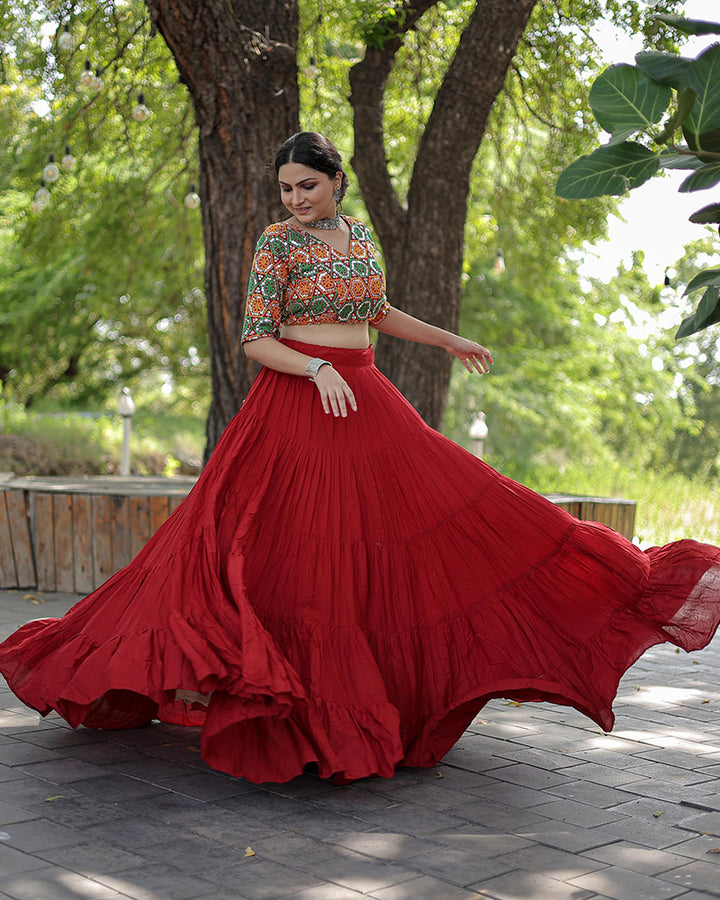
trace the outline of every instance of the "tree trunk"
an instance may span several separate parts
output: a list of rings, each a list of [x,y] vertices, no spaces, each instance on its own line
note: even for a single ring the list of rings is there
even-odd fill
[[[409,0],[405,18],[398,23],[396,36],[375,49],[368,47],[364,59],[350,70],[351,100],[354,112],[355,152],[352,162],[365,202],[385,255],[390,303],[417,317],[455,332],[459,322],[464,231],[471,170],[494,103],[502,87],[515,50],[537,0],[479,0],[464,31],[429,118],[417,153],[405,209],[400,203],[391,184],[383,142],[383,93],[402,37],[432,3],[422,0]],[[439,427],[442,420],[453,358],[438,348],[398,341],[380,334],[377,350],[378,364],[432,427]]]
[[[199,191],[202,203],[203,227],[206,259],[205,279],[212,376],[212,400],[207,423],[206,460],[231,417],[238,411],[254,377],[254,369],[243,353],[240,340],[247,286],[255,243],[264,227],[276,217],[278,189],[271,161],[276,146],[299,129],[299,104],[296,60],[297,38],[297,0],[146,0],[154,28],[160,31],[174,56],[182,80],[189,88],[199,129]]]

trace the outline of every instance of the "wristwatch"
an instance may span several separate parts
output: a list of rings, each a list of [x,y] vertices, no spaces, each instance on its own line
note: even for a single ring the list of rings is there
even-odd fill
[[[322,366],[328,365],[332,367],[332,365],[329,361],[319,358],[313,358],[308,363],[305,370],[306,376],[312,380],[313,380]]]

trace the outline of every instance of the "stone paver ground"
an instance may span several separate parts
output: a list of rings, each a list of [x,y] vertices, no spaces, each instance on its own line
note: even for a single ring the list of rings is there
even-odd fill
[[[200,761],[198,731],[160,724],[127,732],[72,731],[57,715],[43,719],[19,703],[0,678],[0,898],[19,900],[195,900],[359,900],[469,900],[474,897],[501,900],[643,900],[720,898],[720,637],[707,650],[688,656],[665,646],[649,651],[624,678],[616,705],[616,731],[607,735],[575,711],[543,704],[490,703],[443,762],[433,769],[400,771],[392,780],[370,779],[341,788],[309,776],[283,785],[256,786],[210,770]],[[63,614],[77,596],[0,591],[0,639],[29,619]]]

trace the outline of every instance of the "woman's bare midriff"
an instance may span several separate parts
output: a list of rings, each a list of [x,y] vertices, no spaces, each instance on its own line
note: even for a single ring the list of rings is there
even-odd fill
[[[282,325],[280,337],[292,340],[316,345],[352,349],[363,349],[369,346],[369,334],[367,322],[356,322],[344,324],[334,323],[299,325]]]

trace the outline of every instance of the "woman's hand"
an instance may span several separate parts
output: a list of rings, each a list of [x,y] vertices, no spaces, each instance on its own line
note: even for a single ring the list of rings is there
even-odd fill
[[[332,413],[335,417],[347,417],[348,404],[353,411],[357,411],[357,404],[353,393],[349,386],[336,370],[330,365],[323,365],[316,374],[313,380],[320,394],[322,405],[326,414]]]
[[[444,347],[447,351],[460,360],[468,371],[483,374],[488,373],[493,360],[489,350],[475,342],[452,334]]]

